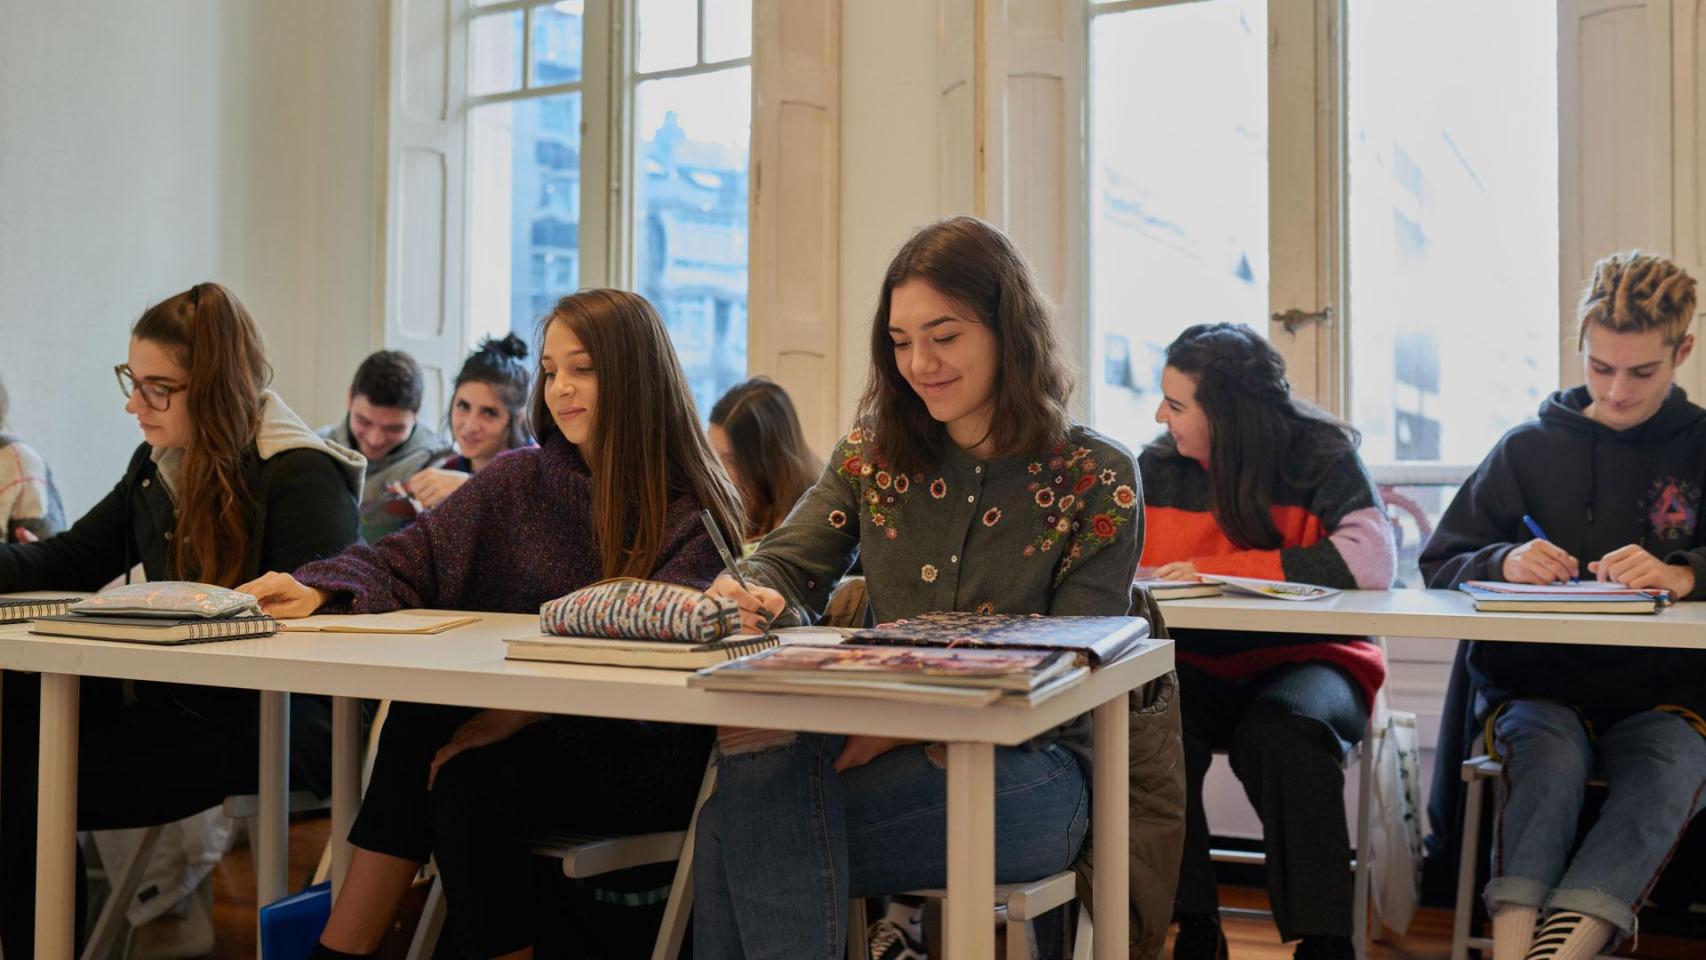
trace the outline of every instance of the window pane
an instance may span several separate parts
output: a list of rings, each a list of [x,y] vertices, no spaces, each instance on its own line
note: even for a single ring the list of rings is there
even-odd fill
[[[470,168],[469,289],[473,338],[512,331],[533,344],[536,324],[557,299],[579,286],[580,144],[581,99],[578,93],[481,106],[471,113],[469,144]]]
[[[1442,0],[1427,5],[1371,4],[1359,6],[1348,23],[1351,418],[1364,434],[1363,456],[1370,461],[1478,462],[1507,429],[1535,415],[1543,396],[1558,383],[1558,257],[1555,9],[1550,2],[1488,4],[1474,0]],[[1452,69],[1439,70],[1441,51],[1451,51]]]
[[[1444,511],[1456,494],[1458,487],[1449,485],[1395,485],[1381,484],[1379,488],[1388,516],[1394,523],[1397,554],[1397,567],[1394,587],[1421,588],[1426,586],[1419,570],[1419,558],[1422,548],[1437,526]]]
[[[752,40],[752,0],[705,0],[705,58],[708,63],[750,57]]]
[[[532,53],[530,86],[544,86],[578,82],[582,79],[583,21],[584,0],[559,0],[559,2],[532,10]]]
[[[746,377],[748,216],[751,73],[747,66],[686,77],[646,81],[637,85],[637,183],[635,237],[636,289],[658,307],[668,327],[702,415],[727,388]]]
[[[519,11],[476,17],[471,23],[469,61],[469,95],[478,96],[515,90],[521,86],[523,13]]]
[[[638,36],[636,58],[636,72],[646,73],[692,66],[698,62],[697,0],[638,0],[637,11]]]
[[[1206,2],[1101,15],[1091,19],[1091,368],[1093,417],[1096,427],[1136,449],[1158,433],[1153,420],[1165,347],[1185,327],[1200,322],[1243,322],[1265,334],[1268,299],[1266,0],[1213,0]]]

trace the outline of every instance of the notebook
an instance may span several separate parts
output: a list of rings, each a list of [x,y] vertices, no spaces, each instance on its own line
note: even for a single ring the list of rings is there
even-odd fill
[[[1113,661],[1149,637],[1149,623],[1141,617],[1103,616],[982,615],[962,612],[928,613],[881,626],[850,631],[847,639],[855,644],[1047,650],[1069,650],[1083,654],[1092,666]]]
[[[402,613],[359,615],[319,615],[279,622],[279,629],[284,632],[325,632],[403,634],[436,634],[480,621],[478,616],[440,616]]]
[[[1471,596],[1478,611],[1495,612],[1529,612],[1637,614],[1655,614],[1670,601],[1670,594],[1665,590],[1629,588],[1617,583],[1590,581],[1555,584],[1517,584],[1493,581],[1468,581],[1459,588]]]
[[[32,634],[165,645],[196,643],[274,635],[278,632],[278,623],[270,617],[258,615],[216,619],[201,618],[173,620],[154,617],[127,617],[66,614],[35,619],[31,629]]]
[[[769,649],[777,645],[776,636],[744,635],[703,644],[614,638],[572,637],[540,634],[505,640],[505,659],[689,670],[695,670]]]
[[[1291,601],[1307,601],[1325,598],[1341,593],[1338,589],[1305,583],[1211,574],[1200,574],[1201,579],[1209,583],[1218,584],[1226,595],[1246,595]]]
[[[1223,592],[1221,584],[1192,580],[1181,581],[1173,580],[1139,579],[1136,584],[1146,589],[1154,600],[1160,601],[1220,596]]]
[[[981,705],[1009,699],[1033,704],[1081,679],[1089,672],[1080,665],[1080,655],[1069,651],[843,645],[837,646],[781,646],[702,671],[689,679],[689,685],[713,690],[843,696]]]
[[[32,598],[0,597],[0,624],[24,622],[42,617],[62,615],[67,613],[71,604],[75,603],[81,598]]]

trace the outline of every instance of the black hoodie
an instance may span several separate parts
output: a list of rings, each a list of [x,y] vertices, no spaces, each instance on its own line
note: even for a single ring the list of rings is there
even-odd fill
[[[1538,418],[1508,432],[1457,493],[1423,551],[1419,564],[1429,588],[1453,588],[1471,579],[1503,580],[1502,564],[1510,551],[1531,537],[1521,519],[1530,514],[1551,540],[1579,559],[1581,578],[1593,578],[1586,564],[1633,542],[1669,563],[1690,565],[1696,585],[1686,600],[1706,600],[1706,527],[1698,522],[1706,476],[1706,410],[1689,402],[1683,390],[1673,386],[1663,405],[1650,419],[1621,432],[1597,423],[1582,413],[1590,399],[1584,386],[1552,394],[1543,404]],[[1471,645],[1468,664],[1478,683],[1482,709],[1515,697],[1549,698],[1579,706],[1593,719],[1605,724],[1661,704],[1680,705],[1706,716],[1706,651],[1550,644],[1479,642]]]

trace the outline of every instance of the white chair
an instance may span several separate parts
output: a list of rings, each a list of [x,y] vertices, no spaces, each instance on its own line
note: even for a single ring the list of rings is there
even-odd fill
[[[1463,762],[1460,769],[1466,787],[1462,833],[1451,946],[1451,960],[1466,960],[1470,948],[1489,954],[1493,947],[1492,938],[1483,936],[1469,936],[1474,907],[1473,899],[1478,889],[1479,842],[1485,783],[1502,775],[1502,764],[1490,757],[1484,755],[1471,758]],[[1600,954],[1595,960],[1617,960],[1613,954]],[[1591,781],[1602,786],[1603,781]]]
[[[1076,874],[1070,869],[1031,883],[996,885],[995,918],[1005,923],[1005,960],[1031,960],[1031,941],[1028,923],[1047,912],[1070,904],[1076,900]],[[868,925],[864,899],[853,899],[849,909],[847,960],[865,960],[869,950],[866,934]],[[1093,926],[1088,908],[1080,909],[1072,947],[1073,960],[1090,960],[1093,944]],[[911,891],[904,895],[935,899],[944,899],[947,891],[940,889]]]
[[[532,840],[533,854],[560,860],[565,877],[583,879],[640,866],[673,861],[677,864],[660,929],[651,954],[652,960],[676,960],[686,933],[693,897],[692,860],[698,813],[715,788],[715,765],[709,762],[686,830],[621,836],[563,833],[543,835]],[[408,953],[408,960],[420,960],[431,957],[441,934],[446,912],[441,885],[435,877]]]

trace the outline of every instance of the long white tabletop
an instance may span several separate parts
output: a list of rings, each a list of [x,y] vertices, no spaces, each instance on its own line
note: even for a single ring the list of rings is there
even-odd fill
[[[1462,591],[1403,589],[1388,591],[1349,590],[1317,601],[1290,601],[1234,595],[1166,601],[1160,606],[1168,628],[1204,629],[1360,636],[1370,635],[1494,641],[1587,644],[1622,644],[1644,647],[1706,649],[1706,603],[1680,603],[1652,615],[1476,612],[1471,598]]]
[[[969,893],[947,900],[951,958],[988,957],[994,950],[987,905],[993,902],[993,747],[1019,744],[1081,713],[1097,713],[1092,827],[1098,863],[1124,863],[1127,857],[1128,776],[1125,693],[1173,669],[1171,642],[1153,641],[1037,707],[972,707],[845,698],[712,692],[688,687],[682,672],[502,660],[502,639],[536,633],[535,616],[482,614],[479,622],[438,635],[280,633],[274,637],[167,647],[35,636],[18,627],[0,627],[0,668],[43,673],[40,842],[38,851],[37,956],[70,957],[75,818],[78,677],[99,676],[335,696],[334,831],[341,838],[353,817],[359,773],[353,742],[357,715],[352,698],[387,699],[628,719],[929,739],[949,742],[949,888]],[[1125,871],[1098,871],[1094,905],[1098,923],[1095,956],[1101,960],[1125,955],[1127,920]],[[263,764],[263,821],[282,823],[283,783],[265,775],[269,763],[278,767],[283,723],[263,724]]]

